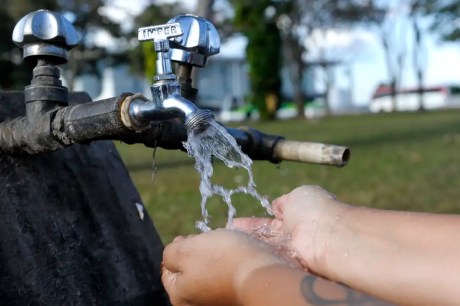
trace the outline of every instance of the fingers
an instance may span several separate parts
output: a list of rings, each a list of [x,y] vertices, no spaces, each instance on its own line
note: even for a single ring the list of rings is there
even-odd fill
[[[269,218],[257,218],[251,217],[249,218],[236,218],[233,220],[233,224],[234,228],[240,230],[251,233],[252,232],[257,230],[262,227],[266,226],[270,226],[273,219]]]
[[[174,242],[166,246],[163,252],[163,267],[168,270],[172,272],[176,273],[181,271],[180,265],[181,261],[180,258],[182,257],[181,255],[180,246],[181,242]]]
[[[273,213],[276,219],[281,220],[283,220],[283,214],[285,203],[288,201],[290,193],[286,194],[285,194],[277,198],[272,201],[272,207]]]
[[[172,242],[174,242],[172,243],[182,241],[186,238],[184,236],[178,236],[174,238]]]
[[[161,271],[161,280],[165,289],[168,293],[174,292],[174,290],[176,283],[178,273],[174,273],[167,269],[163,267]]]
[[[187,243],[188,245],[187,239],[193,238],[194,234],[186,237],[182,236],[178,236],[169,244],[165,248],[163,252],[163,267],[170,271],[174,273],[181,272],[181,264],[186,256],[184,254],[186,247]]]
[[[313,201],[336,200],[335,195],[331,193],[319,186],[313,185],[305,185],[296,188],[289,193],[281,196],[272,201],[272,208],[274,215],[276,219],[283,220],[284,216],[285,206],[293,204],[290,202],[301,202],[308,203],[309,201]]]
[[[182,294],[183,294],[182,290],[183,284],[180,283],[184,281],[182,279],[181,281],[182,273],[175,273],[163,268],[161,274],[161,279],[164,288],[168,294],[171,304],[175,306],[190,306],[190,304],[183,298]]]
[[[283,222],[277,219],[261,218],[251,218],[238,218],[234,219],[234,229],[241,230],[260,240],[270,244],[277,242],[282,237],[284,233],[283,228]]]
[[[325,189],[320,186],[316,185],[305,185],[297,188],[292,191],[291,194],[296,194],[301,195],[306,198],[309,199],[325,199],[329,200],[332,199],[336,199],[335,195],[331,193]]]

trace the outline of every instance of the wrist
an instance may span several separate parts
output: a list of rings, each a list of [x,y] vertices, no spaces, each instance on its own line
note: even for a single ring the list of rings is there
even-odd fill
[[[340,202],[336,217],[331,220],[327,232],[323,233],[322,238],[317,240],[321,241],[317,246],[315,266],[313,271],[331,280],[338,282],[346,282],[347,276],[344,280],[344,275],[356,257],[356,251],[361,250],[361,239],[355,235],[361,230],[355,226],[361,221],[359,215],[362,208],[341,203]]]
[[[300,283],[305,274],[302,270],[290,267],[284,264],[274,264],[261,267],[248,273],[237,289],[240,305],[244,306],[263,305],[267,306],[274,305],[284,305],[287,303],[295,301],[297,299],[302,302],[300,291]],[[288,298],[293,301],[286,301],[287,296]],[[297,302],[296,304],[302,304]]]
[[[254,254],[249,258],[242,260],[235,271],[233,281],[233,287],[235,292],[236,300],[239,301],[239,305],[250,305],[245,302],[246,295],[251,294],[248,284],[254,277],[259,271],[264,271],[264,269],[268,269],[271,267],[276,267],[285,268],[289,266],[285,259],[274,254],[272,249],[267,246],[267,249],[262,252],[258,254]]]
[[[293,232],[292,245],[296,246],[294,251],[297,258],[305,268],[317,274],[329,278],[333,278],[330,272],[329,262],[330,254],[337,252],[342,244],[340,242],[348,236],[349,231],[348,223],[354,213],[355,207],[345,204],[334,199],[330,199],[327,203],[323,203],[320,208],[317,209],[314,214],[310,213],[303,221],[295,232]]]

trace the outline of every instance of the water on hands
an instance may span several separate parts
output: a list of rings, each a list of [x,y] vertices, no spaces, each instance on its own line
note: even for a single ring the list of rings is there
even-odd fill
[[[210,230],[209,224],[209,215],[206,206],[208,199],[214,195],[219,195],[228,206],[227,228],[232,228],[233,219],[236,213],[235,207],[233,206],[231,196],[236,193],[243,193],[248,194],[257,199],[270,215],[272,214],[270,205],[267,199],[263,197],[257,192],[251,168],[252,164],[252,160],[244,153],[243,153],[235,140],[226,130],[223,126],[212,120],[206,130],[200,133],[189,132],[187,141],[183,143],[189,155],[195,158],[195,167],[201,176],[201,180],[199,189],[202,196],[201,204],[201,208],[203,220],[197,222],[196,226],[200,231],[205,232]],[[223,186],[211,183],[211,178],[213,174],[212,156],[223,161],[225,165],[231,168],[242,168],[246,170],[249,178],[246,186],[239,186],[233,189],[228,189]]]

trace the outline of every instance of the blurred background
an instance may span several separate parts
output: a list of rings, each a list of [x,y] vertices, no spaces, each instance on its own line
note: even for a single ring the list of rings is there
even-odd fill
[[[63,81],[71,90],[88,92],[94,100],[112,97],[126,91],[143,93],[150,98],[149,87],[155,73],[155,54],[150,43],[139,44],[136,33],[139,27],[160,24],[179,14],[192,13],[203,16],[215,24],[221,36],[221,53],[208,60],[208,66],[196,72],[195,85],[199,90],[197,104],[213,111],[217,119],[231,126],[252,126],[267,133],[284,135],[287,139],[330,143],[348,146],[352,153],[350,164],[343,169],[285,162],[278,165],[255,161],[253,171],[259,192],[271,200],[303,184],[321,185],[345,201],[353,204],[392,209],[460,213],[460,33],[460,1],[412,0],[253,0],[190,0],[186,1],[108,0],[4,0],[0,10],[1,25],[0,30],[0,71],[0,90],[21,90],[30,82],[32,67],[22,62],[21,50],[12,43],[11,34],[16,22],[28,12],[42,8],[60,12],[78,29],[81,44],[70,53],[69,62],[61,68]],[[117,144],[123,159],[164,242],[168,242],[176,235],[196,232],[194,224],[200,217],[199,175],[194,169],[194,160],[182,152],[157,149],[154,162],[158,169],[153,180],[153,150],[137,145]],[[246,183],[247,175],[241,170],[229,169],[216,161],[214,183],[235,186]],[[259,216],[265,213],[254,199],[241,195],[233,198],[239,216]],[[209,204],[213,227],[224,226],[226,219],[226,205],[217,198],[212,198]]]

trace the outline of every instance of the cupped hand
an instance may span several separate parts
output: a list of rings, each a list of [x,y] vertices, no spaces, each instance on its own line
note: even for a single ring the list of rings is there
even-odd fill
[[[251,272],[261,268],[276,265],[288,265],[283,258],[275,255],[270,246],[241,231],[219,229],[201,234],[187,237],[178,237],[170,244],[166,246],[163,256],[162,282],[174,306],[210,305],[214,306],[219,305],[224,306],[241,305],[240,297],[241,287],[244,281]]]
[[[304,268],[318,273],[320,262],[327,251],[330,235],[334,230],[343,212],[350,207],[336,200],[335,196],[318,186],[302,186],[295,189],[289,193],[281,196],[272,202],[272,209],[274,214],[274,218],[238,218],[234,220],[233,226],[238,229],[248,232],[260,239],[269,243],[280,244],[285,244],[289,254],[300,262]]]

